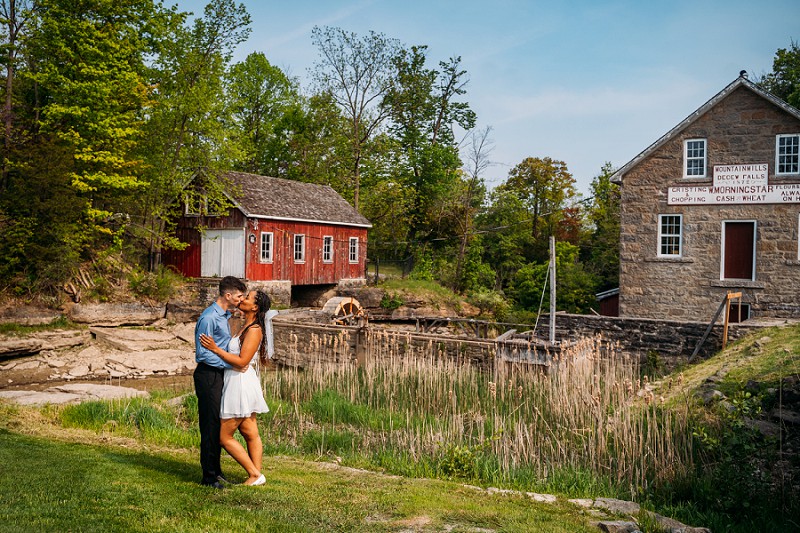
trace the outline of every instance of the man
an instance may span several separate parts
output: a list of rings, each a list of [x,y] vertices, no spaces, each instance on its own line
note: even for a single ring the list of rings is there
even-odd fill
[[[221,473],[220,460],[221,453],[220,436],[220,405],[224,379],[224,369],[232,367],[215,354],[202,346],[199,339],[201,333],[212,337],[218,346],[227,351],[231,336],[228,320],[232,311],[243,301],[247,289],[244,283],[236,277],[226,276],[219,283],[219,295],[215,302],[205,309],[197,321],[195,331],[195,349],[197,366],[193,375],[198,404],[199,425],[201,437],[200,460],[203,473],[202,484],[222,489],[221,481],[225,481]]]

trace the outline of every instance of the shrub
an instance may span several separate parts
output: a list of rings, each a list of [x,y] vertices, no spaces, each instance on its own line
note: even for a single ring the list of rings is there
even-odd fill
[[[145,272],[138,268],[134,269],[130,274],[128,280],[131,290],[137,295],[155,299],[159,301],[165,301],[174,295],[179,285],[184,279],[181,275],[166,267],[161,266],[154,272]]]

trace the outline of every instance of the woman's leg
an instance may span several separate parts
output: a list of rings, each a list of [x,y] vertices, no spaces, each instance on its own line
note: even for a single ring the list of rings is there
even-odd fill
[[[235,430],[247,419],[237,418],[221,419],[220,441],[225,450],[247,471],[249,477],[245,484],[249,484],[260,477],[260,470],[256,468],[249,455],[234,437]]]
[[[243,419],[239,427],[240,433],[244,436],[247,446],[248,454],[256,469],[260,472],[262,467],[263,448],[257,424],[256,415],[252,413],[249,418]]]

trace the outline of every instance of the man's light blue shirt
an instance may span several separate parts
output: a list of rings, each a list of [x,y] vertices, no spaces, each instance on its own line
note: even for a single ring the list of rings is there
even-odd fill
[[[212,305],[205,309],[198,319],[195,330],[195,358],[197,363],[204,363],[210,366],[222,369],[232,368],[232,366],[225,362],[217,355],[202,346],[200,342],[200,335],[205,334],[213,338],[218,347],[227,352],[231,338],[230,329],[228,320],[231,315],[230,311],[224,311],[215,301]]]

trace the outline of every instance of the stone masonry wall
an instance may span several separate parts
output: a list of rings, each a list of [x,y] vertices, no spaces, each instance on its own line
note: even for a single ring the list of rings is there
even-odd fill
[[[620,316],[705,321],[711,320],[727,291],[743,292],[742,303],[751,304],[752,316],[785,318],[800,317],[800,264],[798,260],[798,204],[677,206],[667,204],[667,189],[671,186],[712,185],[713,165],[731,164],[769,163],[769,183],[798,183],[800,178],[775,177],[775,136],[779,133],[797,133],[800,129],[800,121],[744,87],[739,87],[705,114],[676,135],[624,176],[621,187]],[[755,221],[757,230],[755,282],[720,280],[722,221]],[[683,257],[674,259],[657,258],[659,214],[683,214]],[[683,140],[692,138],[707,138],[708,179],[683,179]]]
[[[556,338],[575,341],[581,338],[601,335],[604,340],[616,344],[623,353],[643,358],[651,351],[656,353],[671,366],[688,360],[708,327],[708,323],[584,315],[556,314]],[[715,325],[696,356],[702,358],[708,357],[720,349],[722,345],[723,327],[720,319]],[[728,343],[758,329],[763,326],[743,324],[729,324],[728,335]],[[548,315],[541,315],[537,335],[542,339],[548,336],[550,320]]]

